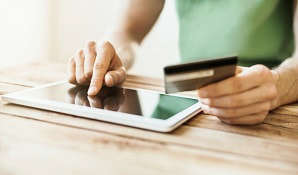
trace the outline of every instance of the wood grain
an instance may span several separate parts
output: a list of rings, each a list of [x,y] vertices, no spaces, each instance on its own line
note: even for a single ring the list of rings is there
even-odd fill
[[[2,133],[0,137],[0,152],[1,156],[0,161],[0,171],[5,171],[12,174],[34,174],[37,172],[42,172],[42,174],[92,174],[100,172],[100,174],[207,174],[264,174],[268,173],[273,174],[295,174],[297,170],[284,169],[273,165],[277,162],[269,162],[265,167],[264,162],[257,159],[245,158],[238,160],[232,156],[219,153],[215,154],[207,151],[191,148],[186,148],[169,144],[154,143],[132,138],[128,138],[101,133],[97,133],[76,128],[63,127],[42,122],[22,119],[4,115],[0,115],[0,132]],[[15,169],[15,165],[22,165]],[[1,169],[1,166],[6,168]]]
[[[282,124],[278,124],[274,125],[267,123],[274,123],[272,122],[265,121],[267,122],[262,124],[251,126],[234,126],[222,123],[221,121],[214,116],[208,115],[201,115],[198,117],[194,118],[185,124],[187,125],[211,129],[216,130],[224,131],[232,133],[237,133],[243,135],[253,136],[263,138],[289,143],[298,144],[298,135],[297,131],[290,128],[285,127],[281,127]],[[270,114],[269,118],[273,117],[271,118],[282,118],[284,117],[280,115]]]
[[[168,134],[154,132],[123,126],[36,109],[9,104],[1,104],[0,109],[0,174],[31,174],[29,163],[17,170],[12,170],[16,162],[20,162],[29,159],[42,168],[35,168],[41,172],[46,167],[49,173],[56,172],[54,166],[59,167],[64,174],[79,174],[84,171],[93,173],[101,169],[103,173],[119,174],[125,170],[130,174],[174,174],[255,174],[298,174],[298,104],[285,105],[270,113],[263,124],[252,126],[233,126],[222,123],[215,116],[205,115],[198,115],[173,132]],[[60,63],[50,63],[31,63],[17,67],[18,72],[12,72],[8,69],[0,71],[0,93],[2,94],[65,79],[65,65]],[[133,75],[129,75],[123,86],[137,88],[142,88],[159,91],[164,91],[162,80]],[[184,92],[183,95],[196,96],[196,91],[191,92]],[[69,162],[61,161],[61,156],[70,158]],[[47,166],[41,162],[50,162],[52,166]],[[173,171],[172,167],[176,167],[177,171]]]
[[[2,105],[0,108],[0,113],[5,114],[12,114],[16,116],[49,122],[57,124],[61,124],[72,127],[77,127],[102,133],[103,132],[124,137],[135,138],[152,142],[156,142],[166,144],[172,144],[194,148],[218,152],[219,151],[232,154],[245,156],[256,157],[264,159],[281,160],[295,165],[298,164],[298,160],[296,154],[292,154],[298,152],[298,146],[297,142],[281,142],[274,140],[270,140],[254,137],[208,129],[188,126],[182,126],[170,134],[166,134],[154,132],[112,124],[104,122],[85,119],[57,113],[36,109],[13,105]],[[250,144],[250,147],[245,146]]]

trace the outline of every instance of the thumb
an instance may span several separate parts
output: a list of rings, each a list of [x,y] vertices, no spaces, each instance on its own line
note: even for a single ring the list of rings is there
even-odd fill
[[[121,68],[111,71],[107,72],[105,76],[105,85],[109,87],[111,87],[121,83],[124,82],[124,81],[126,77],[126,71],[124,67],[119,67]]]

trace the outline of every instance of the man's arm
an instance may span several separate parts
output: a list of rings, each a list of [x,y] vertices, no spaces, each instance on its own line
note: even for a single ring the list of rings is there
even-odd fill
[[[112,43],[118,52],[123,63],[127,70],[133,64],[135,51],[155,23],[159,16],[164,6],[165,0],[130,0],[124,2],[119,5],[120,9],[120,15],[117,19],[115,24],[113,24],[112,28],[107,37]]]
[[[282,63],[275,71],[277,72],[277,83],[278,99],[276,105],[272,107],[275,108],[281,105],[287,104],[298,100],[298,44],[297,46],[298,40],[298,15],[297,0],[295,0],[294,3],[294,16],[293,21],[295,44],[295,51],[291,58],[289,58]]]
[[[82,84],[86,85],[90,84],[88,95],[93,96],[97,94],[104,84],[110,87],[123,82],[126,76],[126,69],[130,68],[133,62],[135,55],[135,51],[137,47],[142,41],[146,35],[150,30],[160,14],[164,5],[164,0],[126,0],[125,3],[120,11],[120,17],[111,30],[109,36],[107,36],[107,40],[100,45],[93,41],[89,42],[84,48],[79,50],[74,56],[70,58],[68,65],[69,78],[69,82],[75,84]],[[106,15],[109,17],[110,13]]]
[[[237,67],[238,70],[235,76],[219,82],[208,85],[198,90],[198,95],[202,104],[201,106],[204,112],[210,114],[217,116],[223,122],[231,124],[242,124],[244,125],[255,124],[263,122],[270,110],[274,109],[279,106],[293,102],[298,100],[298,48],[297,45],[295,51],[292,57],[283,62],[276,70],[270,70],[266,67],[262,65],[255,65],[248,68]],[[294,3],[294,18],[293,25],[294,23],[295,42],[298,43],[298,11],[296,7],[297,5],[296,0]]]

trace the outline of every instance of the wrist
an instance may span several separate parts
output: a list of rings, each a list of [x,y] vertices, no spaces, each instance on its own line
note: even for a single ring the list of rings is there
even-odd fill
[[[272,71],[276,80],[276,84],[278,95],[278,106],[284,105],[287,104],[294,102],[298,100],[298,96],[297,85],[298,82],[296,78],[298,75],[297,66],[298,68],[297,60],[292,58],[288,58],[290,59],[285,60],[279,67]]]
[[[282,104],[281,101],[281,94],[279,86],[280,82],[280,73],[276,70],[271,70],[272,76],[273,74],[273,79],[277,92],[277,96],[275,100],[273,101],[271,109],[275,109],[276,108]]]
[[[134,62],[136,56],[136,52],[138,48],[139,45],[130,37],[120,32],[114,32],[107,35],[106,34],[106,39],[110,41],[113,45],[122,63],[124,68],[127,70],[131,68]]]
[[[131,68],[134,63],[136,55],[136,47],[135,45],[131,43],[132,44],[119,45],[115,46],[116,51],[122,63],[124,68],[127,70]]]

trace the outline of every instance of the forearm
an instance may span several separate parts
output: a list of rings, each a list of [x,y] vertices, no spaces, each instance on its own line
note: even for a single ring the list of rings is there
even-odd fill
[[[293,17],[293,25],[295,44],[295,50],[291,58],[289,58],[282,63],[277,69],[276,69],[272,71],[276,73],[276,85],[278,93],[277,103],[273,106],[274,108],[279,106],[282,105],[294,102],[298,100],[298,45],[297,47],[298,39],[298,25],[297,0],[293,0],[293,7],[294,12]]]
[[[275,105],[274,104],[274,108],[282,105],[294,102],[298,100],[298,57],[294,56],[293,57],[288,59],[281,64],[278,68],[274,70],[277,74],[276,87],[277,87],[278,95],[277,101]]]
[[[106,39],[110,41],[113,45],[122,62],[123,65],[127,70],[131,68],[134,62],[139,45],[135,40],[131,39],[128,35],[124,33],[121,34],[113,32],[106,36],[107,37]]]
[[[134,61],[137,50],[144,38],[150,30],[158,18],[163,8],[165,0],[130,0],[128,1],[123,1],[120,5],[118,10],[120,14],[110,30],[107,36],[108,40],[110,40],[114,46],[118,53],[125,67],[128,69],[131,67]]]

